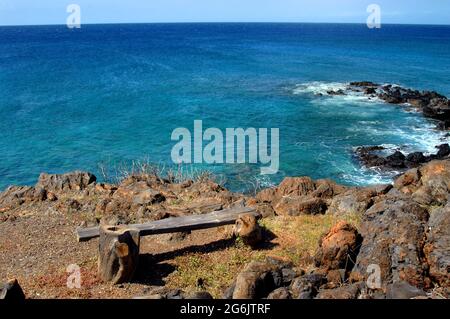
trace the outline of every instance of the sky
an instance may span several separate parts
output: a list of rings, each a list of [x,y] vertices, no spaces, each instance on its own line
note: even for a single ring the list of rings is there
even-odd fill
[[[70,13],[65,12],[69,4],[78,4],[81,9],[81,24],[88,23],[141,23],[164,22],[322,22],[345,23],[365,23],[369,14],[366,10],[369,4],[378,4],[381,9],[381,23],[417,24],[450,24],[450,0],[0,0],[0,25],[27,25],[50,24],[65,24]]]

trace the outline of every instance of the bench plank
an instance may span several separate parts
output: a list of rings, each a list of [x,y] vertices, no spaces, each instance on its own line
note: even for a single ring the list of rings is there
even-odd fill
[[[140,224],[130,224],[129,227],[138,229],[140,236],[187,231],[211,228],[225,225],[234,224],[240,214],[254,214],[255,216],[259,215],[255,209],[247,207],[240,207],[221,210],[206,214],[185,216],[179,217],[174,217],[146,223]],[[90,227],[86,228],[79,228],[76,230],[77,236],[77,240],[80,242],[89,240],[93,238],[99,237],[99,227]]]

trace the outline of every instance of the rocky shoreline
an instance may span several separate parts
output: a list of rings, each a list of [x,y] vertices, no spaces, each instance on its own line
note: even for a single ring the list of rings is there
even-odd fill
[[[278,186],[261,190],[254,196],[234,193],[208,178],[175,182],[173,178],[149,174],[132,175],[115,184],[99,183],[93,173],[75,172],[64,174],[41,174],[36,186],[11,186],[0,194],[0,280],[7,283],[0,286],[1,298],[12,299],[67,296],[74,293],[65,286],[65,273],[49,278],[51,272],[73,263],[85,265],[87,282],[81,296],[87,298],[127,297],[157,299],[204,299],[213,297],[209,290],[214,289],[214,297],[230,299],[314,299],[449,298],[450,292],[450,145],[437,145],[437,153],[428,155],[418,152],[407,154],[398,151],[386,156],[383,146],[358,147],[354,153],[363,166],[402,172],[391,184],[362,187],[348,187],[329,180],[313,180],[308,177],[286,177]],[[160,220],[165,218],[207,213],[230,207],[252,207],[263,217],[259,223],[242,224],[239,233],[227,228],[204,232],[174,233],[144,245],[148,256],[135,281],[127,285],[108,286],[97,279],[95,261],[98,248],[95,243],[77,244],[72,231],[78,226],[115,225]],[[329,91],[327,95],[343,95],[355,92],[393,104],[404,104],[437,121],[439,129],[446,130],[450,127],[450,100],[435,92],[421,92],[390,85],[380,85],[370,82],[352,82],[345,90]],[[318,237],[297,238],[288,232],[292,231],[291,224],[303,226],[305,215],[310,223],[303,235],[313,228],[326,230]],[[228,250],[239,256],[248,255],[248,259],[235,261],[217,278],[205,278],[214,267],[237,257],[229,255]],[[292,252],[305,251],[305,238],[314,238],[313,253],[297,254]],[[207,273],[192,277],[191,272],[206,265]],[[188,255],[188,266],[183,265],[184,253]],[[242,235],[244,248],[239,246],[240,238],[235,235]],[[182,267],[189,269],[184,279]],[[175,264],[160,264],[166,259]],[[216,253],[216,259],[205,258]],[[173,288],[180,282],[184,283],[182,287]],[[263,225],[263,232],[254,230]]]
[[[440,298],[449,296],[450,283],[450,159],[432,161],[409,170],[395,180],[394,185],[380,185],[369,187],[346,187],[329,180],[313,180],[307,177],[286,178],[276,187],[262,190],[255,197],[232,193],[212,181],[186,181],[180,184],[159,177],[147,175],[131,176],[117,185],[97,183],[95,176],[89,173],[77,172],[60,175],[42,174],[35,187],[10,187],[0,195],[0,233],[6,236],[5,229],[13,232],[15,225],[28,218],[32,209],[37,208],[36,215],[52,209],[68,218],[78,219],[81,215],[89,217],[78,225],[119,224],[193,214],[200,214],[227,207],[244,206],[253,207],[263,216],[263,220],[275,220],[286,217],[295,219],[308,214],[312,218],[329,215],[335,217],[337,221],[318,241],[315,253],[309,260],[309,266],[302,268],[292,260],[271,257],[270,250],[244,266],[220,297],[227,298],[265,298],[276,299],[297,298],[301,299],[322,298]],[[174,289],[168,284],[147,289],[139,298],[212,298],[206,290],[184,292],[180,289]],[[259,250],[273,239],[264,232],[260,244],[251,249]],[[344,218],[348,213],[357,216],[360,222],[356,224],[347,223]],[[185,237],[173,234],[171,240],[183,241]],[[66,242],[73,249],[78,249],[74,240]],[[372,271],[377,271],[379,278],[373,281]],[[15,263],[11,260],[0,259],[0,263]],[[4,287],[17,287],[10,282]],[[95,255],[95,244],[90,253]],[[47,263],[45,258],[38,263]],[[84,260],[75,260],[82,264]]]
[[[383,85],[368,81],[352,82],[347,85],[345,89],[333,90],[327,91],[327,95],[334,96],[341,96],[355,94],[361,94],[365,96],[369,99],[377,99],[386,103],[396,105],[401,105],[405,107],[421,113],[425,117],[437,121],[436,129],[444,131],[448,131],[450,127],[450,100],[446,97],[434,91],[420,91],[402,87],[397,85],[387,84]],[[383,171],[398,171],[403,172],[410,168],[415,167],[433,160],[445,158],[450,154],[450,148],[448,144],[436,145],[437,153],[426,155],[422,152],[418,151],[406,154],[396,149],[392,154],[386,155],[379,154],[388,150],[382,145],[361,146],[356,148],[354,152],[356,158],[364,167],[379,169]]]

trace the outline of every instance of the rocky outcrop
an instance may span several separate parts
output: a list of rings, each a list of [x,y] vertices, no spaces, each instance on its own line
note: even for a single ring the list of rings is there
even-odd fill
[[[423,250],[425,255],[426,260],[429,266],[429,275],[431,279],[441,287],[450,287],[450,206],[448,203],[445,207],[436,209],[431,212],[428,226],[427,239]]]
[[[419,167],[420,165],[434,160],[447,158],[450,153],[450,146],[447,144],[442,144],[435,147],[439,150],[434,154],[425,156],[422,152],[414,152],[406,155],[399,151],[398,150],[388,156],[384,156],[380,153],[387,150],[382,146],[371,146],[365,147],[365,146],[356,148],[355,152],[356,158],[365,166],[371,168],[378,168],[384,170],[396,170],[403,171],[409,168]]]
[[[256,202],[255,205],[265,204],[270,206],[277,215],[282,215],[297,216],[303,214],[315,215],[325,213],[333,197],[344,192],[347,188],[337,184],[329,180],[317,180],[315,181],[308,177],[287,177],[276,187],[262,190],[255,197]]]
[[[33,187],[25,186],[11,186],[2,193],[0,193],[0,213],[5,211],[10,210],[21,205],[25,203],[29,203],[43,201],[47,199],[47,191],[40,189],[38,190]]]
[[[363,214],[368,208],[372,206],[379,196],[385,195],[391,188],[392,190],[392,185],[386,184],[388,185],[377,185],[363,188],[359,187],[351,188],[344,192],[340,194],[333,197],[327,211],[328,214],[343,215],[348,213]]]
[[[75,171],[70,173],[64,174],[51,174],[43,173],[39,176],[39,180],[35,186],[36,189],[44,189],[44,190],[56,193],[64,191],[79,191],[87,188],[91,184],[96,183],[96,178],[92,173],[86,172]]]
[[[450,161],[433,161],[419,168],[409,170],[404,174],[397,178],[394,184],[395,189],[406,195],[410,195],[413,200],[423,205],[444,205],[447,203],[450,189]]]
[[[294,299],[313,299],[317,294],[321,286],[325,284],[327,280],[323,274],[317,273],[311,273],[298,277],[294,280],[290,286],[291,293]]]
[[[262,298],[281,299],[286,299],[290,298],[290,293],[286,289],[297,275],[296,271],[292,269],[292,264],[283,261],[268,257],[264,262],[255,261],[251,262],[245,266],[243,270],[239,273],[230,287],[225,291],[224,296],[225,299],[258,299]]]
[[[268,263],[258,262],[254,261],[247,265],[241,273],[237,277],[234,286],[232,297],[234,299],[257,299],[265,297],[271,292],[281,285],[279,271],[272,265]]]
[[[350,91],[354,91],[361,92],[372,97],[376,97],[390,104],[407,104],[422,112],[424,116],[441,121],[441,128],[447,128],[450,120],[450,101],[445,96],[433,91],[423,91],[413,90],[394,85],[381,85],[371,82],[353,82],[346,88]]]
[[[327,234],[320,239],[319,244],[319,248],[316,254],[315,259],[316,266],[328,270],[343,269],[347,271],[353,268],[362,240],[360,235],[355,227],[343,221],[333,226]]]
[[[363,215],[363,219],[359,229],[363,239],[352,275],[360,280],[367,280],[370,270],[374,265],[380,269],[381,281],[382,288],[391,283],[401,280],[406,281],[417,287],[424,288],[429,288],[430,284],[427,274],[427,265],[422,253],[426,238],[426,226],[429,216],[427,210],[416,203],[397,198],[383,199],[374,205]]]

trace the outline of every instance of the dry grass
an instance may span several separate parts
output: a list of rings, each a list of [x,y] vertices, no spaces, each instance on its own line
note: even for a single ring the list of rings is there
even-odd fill
[[[360,216],[356,214],[349,214],[340,216],[328,215],[315,215],[287,216],[279,216],[261,221],[265,227],[274,233],[277,237],[272,241],[278,246],[272,251],[272,255],[288,259],[296,265],[300,266],[307,267],[315,253],[318,247],[318,243],[321,236],[329,230],[333,225],[342,220],[346,221],[358,227],[360,222]]]
[[[216,298],[220,298],[225,290],[232,282],[236,274],[239,273],[246,264],[253,260],[261,260],[264,256],[261,251],[254,251],[249,248],[237,244],[224,250],[210,253],[192,253],[177,257],[173,262],[176,266],[177,270],[169,275],[166,280],[169,287],[180,288],[189,292],[195,291],[204,288]],[[203,283],[202,287],[198,285],[200,279]]]
[[[338,221],[344,220],[356,226],[360,224],[360,217],[354,213],[340,216],[324,215],[315,216],[305,215],[295,217],[291,216],[278,216],[262,220],[261,224],[275,235],[271,247],[258,250],[253,250],[237,242],[234,246],[218,251],[207,253],[189,253],[175,258],[172,262],[177,269],[166,278],[167,285],[173,288],[180,288],[186,291],[195,291],[203,288],[210,292],[214,297],[221,297],[224,291],[246,264],[253,260],[262,260],[267,256],[277,257],[292,262],[298,267],[307,268],[311,266],[312,257],[318,246],[318,242],[322,234],[326,232]],[[203,287],[198,286],[199,278],[203,283]]]

